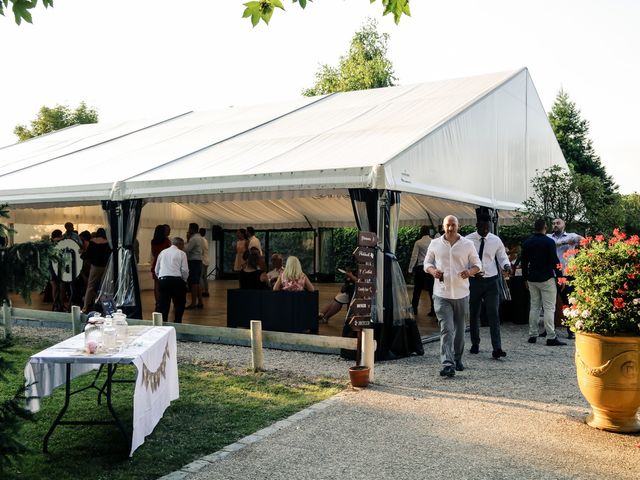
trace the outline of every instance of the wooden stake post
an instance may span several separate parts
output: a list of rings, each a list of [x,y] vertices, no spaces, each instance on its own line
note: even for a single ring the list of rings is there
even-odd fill
[[[362,361],[363,341],[362,328],[372,328],[371,316],[372,298],[374,298],[376,291],[376,273],[375,260],[377,240],[377,235],[373,232],[359,232],[358,239],[358,246],[354,253],[354,255],[358,263],[358,280],[354,297],[349,307],[352,316],[349,322],[351,329],[357,332],[357,340],[356,363],[359,367]],[[366,345],[365,351],[371,351],[372,345]],[[373,372],[373,364],[368,365]],[[368,335],[364,338],[372,338],[372,336]]]

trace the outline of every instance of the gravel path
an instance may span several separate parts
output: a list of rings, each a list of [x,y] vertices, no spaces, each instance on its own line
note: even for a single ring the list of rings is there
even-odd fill
[[[498,361],[491,359],[487,328],[481,330],[483,342],[479,356],[466,353],[463,360],[467,369],[449,380],[439,376],[438,343],[425,344],[425,355],[375,364],[375,384],[366,389],[350,389],[271,428],[245,439],[165,477],[169,479],[311,479],[330,478],[371,479],[404,478],[477,479],[640,479],[640,436],[608,433],[592,429],[582,422],[589,409],[578,388],[575,376],[573,341],[567,347],[547,347],[543,339],[534,345],[528,344],[526,326],[506,324],[502,327],[503,347],[508,353],[506,359]],[[354,363],[332,355],[265,350],[265,365],[268,370],[292,371],[310,377],[322,375],[346,380],[348,367]],[[198,359],[244,368],[250,365],[250,348],[180,342],[178,349],[180,359]],[[54,340],[66,334],[55,330],[16,328],[15,334],[30,331]]]

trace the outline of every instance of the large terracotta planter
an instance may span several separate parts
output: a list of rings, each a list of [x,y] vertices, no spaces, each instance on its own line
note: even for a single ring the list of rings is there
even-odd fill
[[[592,407],[592,413],[587,416],[586,423],[595,428],[616,432],[640,432],[640,421],[637,415],[640,404],[640,337],[612,337],[576,332],[576,351],[575,358],[578,383],[582,393]]]

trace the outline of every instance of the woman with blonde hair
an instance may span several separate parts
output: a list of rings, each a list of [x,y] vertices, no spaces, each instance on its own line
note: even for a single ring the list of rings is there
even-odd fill
[[[299,259],[294,256],[289,256],[286,262],[285,268],[281,275],[278,278],[273,288],[274,291],[284,290],[285,291],[308,291],[313,292],[315,289],[307,277],[303,272]]]

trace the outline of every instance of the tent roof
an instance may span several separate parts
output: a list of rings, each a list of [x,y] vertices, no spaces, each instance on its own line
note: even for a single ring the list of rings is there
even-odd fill
[[[527,70],[521,70],[414,85],[341,93],[258,106],[234,107],[208,112],[190,112],[170,118],[75,126],[0,149],[0,203],[9,202],[13,208],[42,208],[88,205],[107,199],[143,198],[153,202],[177,202],[203,219],[230,227],[250,223],[271,227],[354,224],[347,188],[385,188],[410,193],[403,197],[401,218],[405,221],[424,221],[427,212],[439,219],[449,212],[472,216],[474,204],[512,211],[526,198],[530,180],[538,169],[565,163]]]

